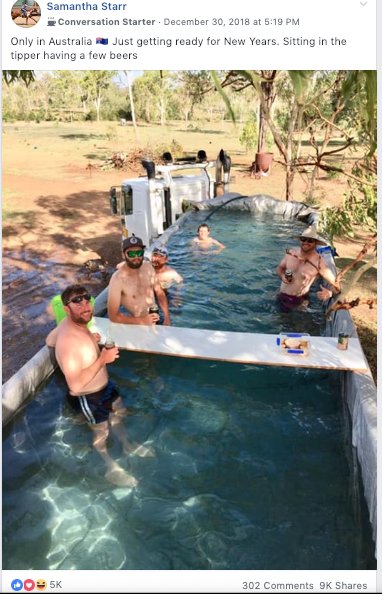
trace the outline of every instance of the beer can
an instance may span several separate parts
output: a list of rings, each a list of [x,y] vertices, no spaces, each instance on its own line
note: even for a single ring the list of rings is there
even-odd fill
[[[337,348],[340,350],[347,350],[348,348],[349,335],[344,333],[339,333],[338,338]]]
[[[286,269],[285,272],[285,276],[288,282],[291,282],[293,277],[293,271],[289,269]]]
[[[149,307],[149,312],[150,314],[154,313],[159,315],[159,309],[158,305],[154,304]],[[157,324],[158,324],[159,320],[154,323]]]

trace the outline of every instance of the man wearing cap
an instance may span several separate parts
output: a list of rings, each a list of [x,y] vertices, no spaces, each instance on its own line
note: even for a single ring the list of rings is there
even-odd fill
[[[178,285],[182,284],[183,278],[175,269],[168,265],[168,251],[166,247],[157,246],[153,249],[152,254],[151,261],[156,273],[158,279],[162,288],[166,290],[175,284]]]
[[[153,249],[151,259],[152,266],[154,267],[157,277],[162,288],[165,292],[169,300],[170,298],[170,294],[169,289],[175,285],[176,285],[176,293],[171,295],[171,304],[177,307],[181,306],[181,300],[179,292],[183,286],[183,278],[175,269],[168,265],[168,251],[166,247],[162,246],[158,246]]]
[[[161,287],[151,263],[143,258],[145,246],[140,238],[133,235],[123,241],[122,250],[124,262],[111,277],[108,290],[108,313],[110,321],[124,324],[151,325],[159,322],[159,315],[155,313],[149,313],[149,309],[155,302],[155,297],[164,315],[163,325],[170,325],[170,319],[166,294]],[[121,305],[130,315],[120,311]]]
[[[327,245],[326,240],[318,235],[316,228],[313,224],[305,230],[301,235],[295,238],[300,240],[300,247],[296,249],[286,250],[286,255],[278,266],[276,271],[281,280],[280,292],[278,295],[278,300],[281,311],[286,313],[294,309],[303,304],[308,304],[308,294],[311,286],[316,278],[320,276],[332,286],[332,290],[320,285],[320,289],[317,293],[318,298],[324,301],[328,300],[335,294],[340,292],[340,288],[332,271],[329,269],[324,260],[316,251],[317,245]]]

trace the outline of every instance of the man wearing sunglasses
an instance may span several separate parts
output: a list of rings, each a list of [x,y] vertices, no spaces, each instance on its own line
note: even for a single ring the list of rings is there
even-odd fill
[[[282,282],[278,296],[278,301],[281,311],[285,313],[304,305],[308,304],[308,294],[311,287],[316,278],[320,276],[332,286],[332,290],[320,285],[320,289],[317,293],[318,298],[324,301],[328,300],[336,293],[340,293],[340,288],[336,281],[336,277],[326,264],[323,258],[317,253],[316,249],[317,245],[327,245],[326,240],[319,236],[314,224],[305,230],[298,238],[301,245],[296,249],[286,250],[286,255],[278,266],[276,271]]]
[[[157,324],[160,316],[156,313],[149,313],[149,308],[157,301],[163,313],[163,325],[170,325],[170,320],[167,297],[159,282],[154,269],[150,262],[144,259],[144,252],[145,246],[140,238],[133,235],[123,241],[122,250],[124,260],[123,264],[118,266],[117,270],[111,277],[108,289],[108,314],[111,321],[124,324],[149,325]],[[120,310],[121,306],[129,315]]]
[[[65,289],[61,295],[63,306],[67,316],[48,336],[46,340],[47,345],[55,348],[57,362],[65,377],[68,388],[68,401],[71,407],[85,418],[93,432],[93,446],[103,459],[106,465],[105,478],[114,485],[133,487],[137,484],[136,479],[125,471],[109,454],[106,443],[111,428],[121,443],[125,454],[131,453],[135,446],[128,441],[123,424],[123,418],[127,412],[115,385],[109,379],[106,365],[115,361],[120,355],[117,347],[100,349],[98,345],[99,336],[92,334],[87,326],[93,315],[93,308],[90,295],[82,285],[71,285]]]

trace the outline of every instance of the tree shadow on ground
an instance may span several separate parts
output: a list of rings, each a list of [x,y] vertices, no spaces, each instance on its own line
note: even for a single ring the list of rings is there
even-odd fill
[[[10,213],[3,217],[3,237],[9,237],[12,235],[18,235],[20,232],[20,228],[23,227],[26,229],[31,229],[36,228],[38,220],[38,213],[31,211],[28,210],[24,211],[14,211]]]
[[[207,130],[199,128],[194,128],[196,129],[179,129],[175,130],[175,132],[192,134],[200,134],[219,135],[224,135],[226,131],[220,130],[211,130],[207,129]]]
[[[83,156],[88,159],[103,159],[107,157],[104,155],[100,155],[96,153],[86,153],[88,154],[84,154]]]
[[[3,225],[4,235],[13,239],[14,248],[4,249],[3,258],[3,381],[7,380],[43,346],[46,334],[54,327],[55,323],[48,309],[51,298],[62,291],[68,284],[81,283],[96,297],[108,284],[108,278],[121,258],[121,237],[118,217],[110,215],[108,192],[79,192],[63,197],[51,195],[38,197],[35,204],[44,210],[40,212],[23,212],[13,213]],[[99,257],[108,262],[108,277],[99,273],[90,274],[84,266],[87,258]],[[36,239],[31,242],[31,235]],[[24,243],[23,236],[28,237]]]
[[[83,133],[70,133],[68,134],[63,134],[59,135],[62,139],[67,140],[93,140],[91,139],[100,140],[104,140],[106,135],[102,134],[98,134],[90,133],[89,134]]]
[[[14,251],[7,250],[4,255],[3,280],[3,381],[6,381],[44,345],[44,340],[49,331],[54,328],[55,322],[49,307],[52,297],[61,293],[66,286],[76,283],[82,284],[94,296],[98,295],[107,285],[107,280],[99,275],[88,275],[87,270],[82,266],[69,263],[60,263],[50,259],[48,255],[41,250],[25,250],[21,249]],[[30,263],[32,268],[26,272],[22,265],[26,260]],[[21,265],[18,269],[18,260]]]

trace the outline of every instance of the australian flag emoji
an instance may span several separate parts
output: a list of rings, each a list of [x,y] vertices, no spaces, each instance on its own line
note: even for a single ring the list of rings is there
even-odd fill
[[[96,44],[108,45],[108,38],[97,37],[96,40]]]

